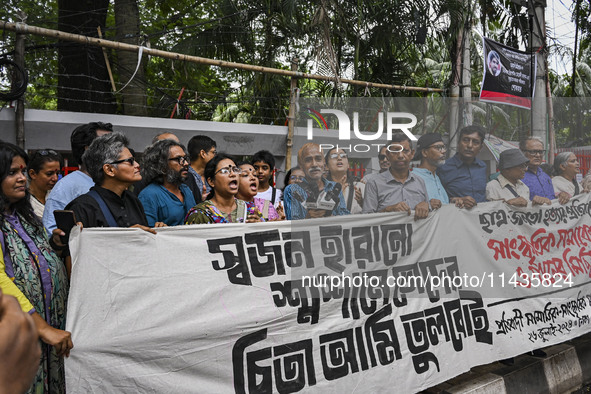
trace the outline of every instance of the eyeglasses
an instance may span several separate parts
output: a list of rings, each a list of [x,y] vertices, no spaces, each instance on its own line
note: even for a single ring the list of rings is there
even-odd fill
[[[335,159],[339,158],[344,159],[348,157],[346,153],[342,152],[344,153],[333,153],[329,155],[330,160],[331,159]]]
[[[446,151],[447,149],[448,148],[444,145],[433,145],[429,147],[432,148],[433,148],[439,151],[440,152]]]
[[[180,156],[176,157],[167,159],[170,161],[175,161],[180,165],[182,165],[183,162],[190,163],[190,159],[189,156]]]
[[[385,160],[387,158],[386,155],[382,154],[378,154],[378,160],[381,161]]]
[[[108,164],[114,165],[117,164],[125,163],[125,162],[132,166],[133,166],[136,161],[134,157],[132,155],[132,157],[125,159],[118,160],[113,162],[107,163]]]
[[[290,178],[290,180],[295,181],[303,181],[305,178],[305,176],[301,176],[291,175]]]
[[[518,166],[520,167],[518,168],[523,169],[527,169],[528,167],[528,163],[524,163]]]
[[[525,150],[523,151],[532,155],[544,155],[546,152],[546,150]]]
[[[221,168],[219,170],[214,173],[214,175],[220,173],[223,175],[227,175],[231,172],[238,175],[242,173],[242,169],[239,167],[233,166],[229,166]]]

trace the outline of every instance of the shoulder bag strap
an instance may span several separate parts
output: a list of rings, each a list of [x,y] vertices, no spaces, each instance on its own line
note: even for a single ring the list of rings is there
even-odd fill
[[[514,196],[515,198],[520,197],[519,195],[511,185],[507,184],[506,187]],[[497,177],[497,181],[499,182],[500,185],[500,181]]]
[[[109,227],[118,227],[118,226],[112,214],[106,205],[106,204],[100,195],[95,191],[97,190],[90,190],[88,193],[98,204],[106,220]]]
[[[576,179],[576,176],[572,181],[575,187],[575,190],[574,195],[578,195],[580,192],[579,184],[578,183]]]
[[[272,186],[271,185],[272,189],[272,195],[271,202],[274,206],[275,203],[276,195],[276,188]]]
[[[355,187],[353,182],[351,180],[349,183],[349,192],[347,200],[347,209],[350,213],[354,196],[355,192]]]

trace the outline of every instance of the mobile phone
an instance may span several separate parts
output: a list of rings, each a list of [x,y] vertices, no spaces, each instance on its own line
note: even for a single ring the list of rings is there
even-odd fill
[[[70,210],[54,210],[54,217],[56,221],[57,228],[63,231],[66,235],[60,237],[62,242],[62,243],[66,244],[68,242],[70,233],[72,228],[77,224],[75,216],[74,211]]]

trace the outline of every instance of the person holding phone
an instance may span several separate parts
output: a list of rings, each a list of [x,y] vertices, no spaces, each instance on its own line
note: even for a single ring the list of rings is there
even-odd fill
[[[66,308],[69,283],[65,266],[58,254],[64,247],[59,239],[59,235],[65,235],[61,230],[56,229],[49,240],[42,223],[33,212],[26,183],[27,155],[22,149],[12,144],[0,142],[0,245],[4,259],[4,264],[0,264],[0,282],[3,290],[16,297],[23,311],[31,315],[42,345],[40,365],[29,391],[37,393],[65,392],[65,381],[63,356],[68,356],[73,346],[70,332],[65,331]]]
[[[198,204],[189,211],[185,220],[185,224],[231,223],[250,222],[255,222],[264,221],[253,203],[247,203],[244,201],[236,198],[239,187],[239,177],[242,172],[241,168],[236,166],[235,162],[231,157],[224,154],[219,154],[209,161],[205,167],[204,174],[206,181],[210,186],[211,190],[206,200]]]

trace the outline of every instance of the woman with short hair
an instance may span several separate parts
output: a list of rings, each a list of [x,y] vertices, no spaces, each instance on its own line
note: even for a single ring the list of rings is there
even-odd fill
[[[244,201],[236,198],[239,186],[239,177],[242,172],[241,168],[236,166],[235,162],[230,156],[223,154],[219,154],[212,159],[207,164],[204,171],[204,177],[206,181],[210,186],[211,190],[206,200],[198,204],[189,211],[184,224],[230,223],[258,222],[263,220],[253,203],[247,203]]]
[[[141,180],[140,167],[129,148],[129,139],[121,133],[109,133],[95,139],[84,154],[82,159],[91,177],[95,183],[89,192],[78,197],[67,205],[66,209],[74,211],[77,220],[81,222],[85,228],[92,227],[136,227],[154,233],[148,226],[148,222],[142,205],[137,196],[128,190],[129,186]],[[161,227],[166,225],[158,221],[154,227]]]

